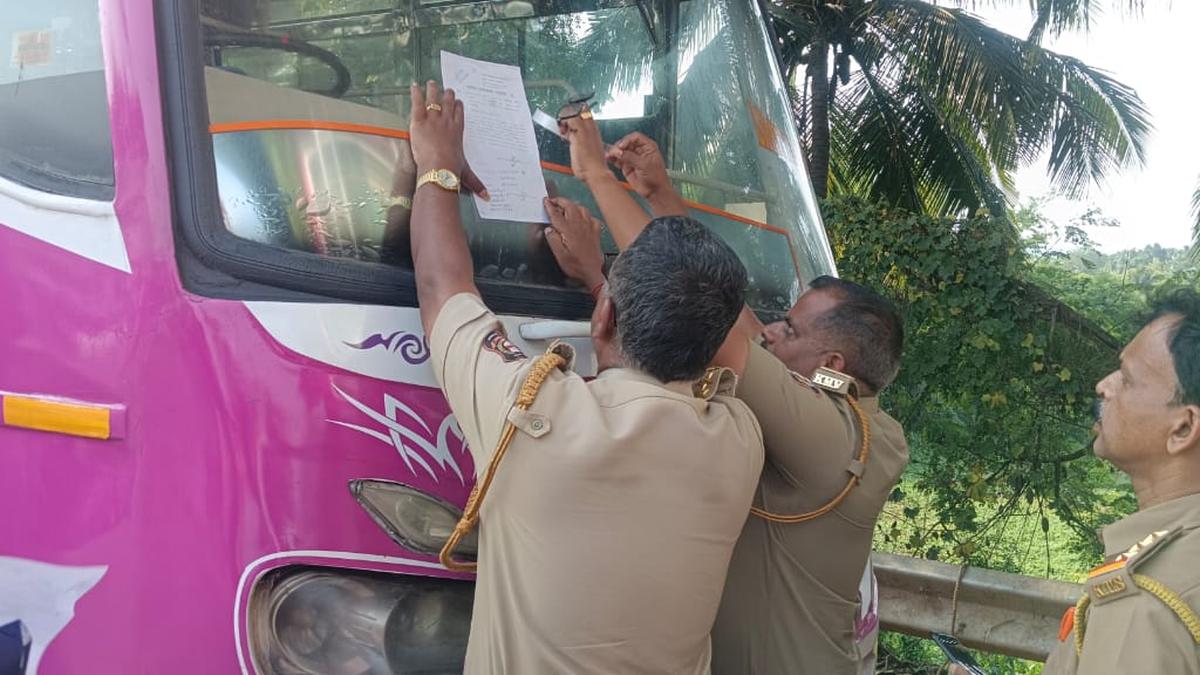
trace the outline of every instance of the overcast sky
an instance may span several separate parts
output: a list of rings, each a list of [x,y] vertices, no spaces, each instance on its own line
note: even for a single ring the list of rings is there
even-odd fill
[[[1200,176],[1200,75],[1197,70],[1200,42],[1200,3],[1196,0],[1147,0],[1148,7],[1141,16],[1129,16],[1115,9],[1121,2],[1113,0],[1108,4],[1114,8],[1093,21],[1090,32],[1067,34],[1046,43],[1049,48],[1081,59],[1090,65],[1107,70],[1139,93],[1150,113],[1154,127],[1148,141],[1145,168],[1131,168],[1109,178],[1104,185],[1093,187],[1085,199],[1075,202],[1057,197],[1044,210],[1052,219],[1064,223],[1094,205],[1122,223],[1120,228],[1100,228],[1092,233],[1104,253],[1156,243],[1174,248],[1189,245],[1191,237],[1190,201]],[[1032,21],[1026,2],[1015,2],[1011,8],[977,7],[974,12],[1001,30],[1024,37]],[[1023,200],[1048,194],[1050,189],[1044,163],[1019,171],[1016,184]]]

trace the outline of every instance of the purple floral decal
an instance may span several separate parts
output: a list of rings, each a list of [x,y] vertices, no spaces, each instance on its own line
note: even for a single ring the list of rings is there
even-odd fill
[[[423,336],[405,331],[397,331],[385,337],[380,333],[374,334],[359,343],[344,342],[347,346],[361,350],[368,350],[381,347],[390,352],[397,353],[408,363],[412,365],[418,365],[428,360],[430,356],[428,344]]]

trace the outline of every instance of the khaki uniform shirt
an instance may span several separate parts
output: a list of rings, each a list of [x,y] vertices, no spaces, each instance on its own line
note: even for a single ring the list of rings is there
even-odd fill
[[[476,295],[460,294],[450,299],[437,317],[430,340],[435,371],[472,453],[479,475],[488,465],[507,418],[518,428],[481,509],[478,575],[466,661],[467,673],[532,675],[546,673],[707,673],[710,665],[710,634],[733,547],[747,515],[763,462],[761,431],[746,405],[731,396],[718,395],[707,401],[693,396],[691,384],[665,383],[626,368],[606,370],[590,382],[569,371],[551,373],[528,412],[511,407],[533,361],[507,339],[499,322]]]
[[[1200,649],[1180,618],[1161,600],[1133,584],[1125,574],[1132,572],[1150,577],[1178,595],[1195,612],[1200,612],[1200,494],[1193,494],[1139,511],[1105,528],[1103,534],[1106,556],[1110,561],[1124,554],[1129,558],[1123,568],[1105,572],[1113,564],[1097,568],[1085,583],[1091,597],[1082,651],[1077,656],[1073,631],[1062,634],[1043,671],[1044,675],[1094,675],[1139,674],[1200,675]],[[1165,530],[1168,534],[1130,554],[1130,549],[1150,535]]]
[[[718,675],[805,674],[833,675],[856,672],[874,645],[857,642],[854,628],[859,608],[859,586],[869,557],[875,523],[909,458],[900,424],[879,409],[877,399],[870,397],[858,401],[871,425],[871,449],[861,482],[834,511],[809,522],[777,525],[752,515],[746,522],[734,552],[713,635],[713,672]],[[757,415],[763,431],[767,457],[754,505],[779,514],[801,514],[823,506],[841,491],[849,478],[848,467],[858,454],[861,441],[859,422],[844,397],[821,389],[793,373],[767,350],[754,344],[737,393]]]

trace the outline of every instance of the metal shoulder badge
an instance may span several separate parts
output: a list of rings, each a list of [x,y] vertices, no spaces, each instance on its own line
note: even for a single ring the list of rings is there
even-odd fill
[[[853,378],[847,374],[825,367],[821,367],[816,369],[810,381],[814,385],[828,391],[844,396],[850,393],[853,382]]]
[[[1134,578],[1134,570],[1160,550],[1177,535],[1178,531],[1161,530],[1150,534],[1110,562],[1095,568],[1088,573],[1085,584],[1092,601],[1098,605],[1136,594],[1139,585]]]

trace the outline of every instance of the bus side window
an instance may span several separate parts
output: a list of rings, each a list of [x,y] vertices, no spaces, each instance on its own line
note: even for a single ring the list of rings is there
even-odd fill
[[[115,191],[111,141],[101,43],[98,0],[44,0],[37,2],[4,2],[0,7],[0,177],[46,192],[90,199],[111,200]]]

